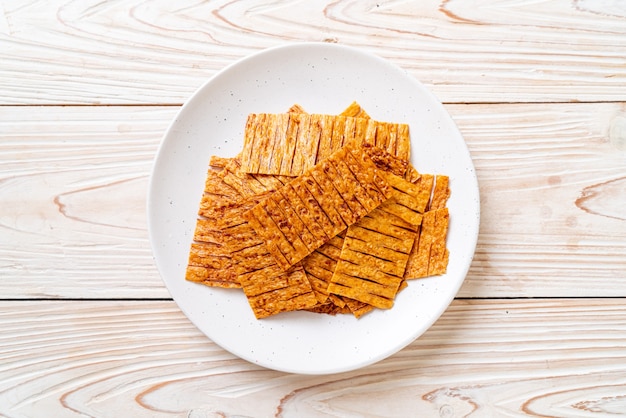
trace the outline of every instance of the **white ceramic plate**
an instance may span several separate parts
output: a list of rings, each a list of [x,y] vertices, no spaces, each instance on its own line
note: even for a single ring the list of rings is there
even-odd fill
[[[479,221],[479,198],[477,181],[469,152],[456,126],[438,100],[405,71],[374,55],[342,45],[319,43],[307,43],[283,46],[266,50],[243,59],[221,71],[200,88],[181,109],[165,135],[154,164],[148,196],[148,216],[150,237],[156,264],[171,295],[188,318],[213,341],[239,357],[271,369],[304,374],[325,374],[352,370],[374,363],[395,353],[423,334],[444,311],[453,299],[465,278],[475,250]],[[337,114],[355,100],[376,120],[409,123],[412,140],[412,163],[420,172],[450,175],[452,194],[448,204],[450,215],[448,242],[450,253],[448,273],[443,276],[412,281],[398,296],[393,309],[373,311],[358,320],[349,315],[330,316],[303,312],[285,313],[257,321],[241,291],[211,288],[185,281],[184,274],[198,208],[210,155],[235,156],[242,147],[243,130],[247,115],[254,112],[284,112],[296,102],[312,113]]]

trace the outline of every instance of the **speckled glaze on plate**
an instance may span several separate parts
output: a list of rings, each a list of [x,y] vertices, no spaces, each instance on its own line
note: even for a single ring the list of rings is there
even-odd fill
[[[456,294],[466,275],[475,250],[479,223],[479,198],[477,181],[469,152],[458,129],[439,101],[420,83],[398,67],[372,54],[338,44],[306,43],[286,45],[262,51],[243,59],[219,72],[199,89],[181,109],[166,133],[157,154],[150,181],[148,200],[148,226],[155,261],[168,290],[184,314],[210,339],[238,357],[271,369],[302,374],[326,374],[354,370],[377,362],[399,351],[425,332],[445,310]],[[284,313],[262,320],[256,320],[241,291],[212,288],[184,281],[184,273],[209,158],[213,155],[234,156],[241,150],[246,116],[254,112],[284,112],[296,102],[313,113],[337,114],[355,100],[376,120],[409,123],[412,141],[412,162],[420,172],[450,175],[452,194],[448,204],[450,215],[448,241],[450,260],[447,275],[411,281],[407,289],[399,294],[392,309],[374,311],[358,320],[349,315],[330,316],[303,312]]]

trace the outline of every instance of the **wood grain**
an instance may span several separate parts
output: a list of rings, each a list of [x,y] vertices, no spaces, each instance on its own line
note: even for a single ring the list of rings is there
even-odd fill
[[[541,417],[546,416],[601,417],[622,412],[626,369],[626,316],[621,299],[567,300],[548,301],[456,301],[429,331],[402,351],[383,361],[358,371],[328,376],[298,376],[267,370],[233,357],[199,333],[171,302],[80,302],[76,301],[40,302],[0,302],[0,358],[0,416],[13,418],[39,416],[43,410],[47,416],[119,416],[148,417],[327,417],[331,416],[388,417],[426,416],[443,417],[489,416]]]
[[[624,162],[625,150],[621,148],[626,132],[615,127],[626,114],[626,104],[566,104],[454,105],[447,106],[469,145],[479,178],[482,210],[480,236],[474,261],[460,295],[464,297],[497,297],[626,296],[626,222]],[[26,113],[22,107],[4,107],[0,115],[0,129],[4,134],[0,146],[0,270],[0,294],[5,298],[132,298],[169,297],[153,264],[146,230],[145,205],[148,179],[158,144],[170,119],[176,114],[177,107],[108,107],[42,107]]]
[[[104,2],[40,1],[4,2],[0,8],[0,104],[181,104],[201,84],[225,66],[244,56],[262,49],[290,42],[333,42],[354,46],[379,55],[401,66],[428,86],[445,102],[466,103],[487,102],[626,101],[626,12],[620,0],[484,1],[431,0],[420,2],[391,0],[381,1],[346,0],[318,2],[272,0],[191,2],[150,1]]]
[[[0,418],[69,417],[179,417],[183,418],[250,417],[560,417],[583,418],[623,416],[626,406],[626,9],[622,0],[382,0],[340,0],[313,2],[300,0],[124,1],[0,1]],[[265,48],[298,41],[341,43],[372,52],[401,66],[441,98],[462,131],[474,160],[481,190],[481,226],[477,252],[459,297],[426,334],[392,357],[359,371],[327,376],[298,376],[267,370],[234,357],[200,333],[171,301],[154,265],[146,229],[146,195],[149,175],[159,142],[179,107],[203,82],[234,61]]]
[[[100,107],[4,107],[0,113],[0,203],[0,293],[3,298],[168,297],[152,261],[145,220],[148,179],[159,142],[168,124],[178,109],[173,107],[120,107],[116,108]]]
[[[468,143],[479,177],[481,196],[481,224],[479,241],[473,265],[460,295],[474,297],[513,294],[519,296],[607,296],[624,295],[626,290],[626,207],[625,152],[621,145],[626,137],[626,130],[615,129],[626,113],[625,104],[561,104],[549,106],[512,105],[447,106]]]

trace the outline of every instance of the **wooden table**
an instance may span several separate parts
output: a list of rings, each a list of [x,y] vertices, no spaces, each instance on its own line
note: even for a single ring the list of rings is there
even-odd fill
[[[5,1],[0,3],[0,416],[5,417],[362,417],[604,417],[626,414],[626,9],[621,0],[489,1],[224,1],[192,2],[146,1],[56,1]],[[153,263],[146,227],[146,192],[154,156],[168,124],[191,93],[224,66],[260,49],[295,41],[337,42],[373,52],[403,67],[437,94],[460,128],[473,157],[480,183],[482,219],[475,259],[458,297],[430,330],[395,356],[360,370],[336,375],[298,376],[264,369],[230,355],[197,331],[171,299]]]

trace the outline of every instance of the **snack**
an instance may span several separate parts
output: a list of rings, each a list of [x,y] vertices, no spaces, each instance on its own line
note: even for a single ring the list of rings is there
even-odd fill
[[[307,256],[302,261],[302,265],[320,305],[326,303],[329,297],[328,286],[332,278],[336,265],[339,260],[344,241],[345,233],[337,235]]]
[[[247,268],[246,272],[238,274],[243,290],[255,315],[259,319],[283,312],[312,308],[317,305],[317,300],[303,270],[301,265],[294,266],[284,272],[274,261],[272,257],[268,252],[254,257],[256,266]],[[260,265],[264,267],[255,270],[255,268]]]
[[[266,244],[270,253],[274,256],[279,266],[285,270],[301,260],[330,239],[374,209],[391,196],[388,185],[376,166],[362,151],[358,144],[352,142],[279,189],[243,215]],[[351,212],[351,217],[340,222],[326,215],[323,207],[329,205],[325,202],[327,194],[334,196],[333,202],[338,202],[339,207],[343,206],[342,200]],[[308,248],[300,236],[304,228],[313,232],[317,239],[312,241]],[[294,222],[290,212],[295,212],[302,222]],[[306,185],[315,183],[318,187],[307,188]]]
[[[249,116],[246,123],[243,150],[236,158],[211,157],[185,276],[187,280],[210,286],[242,289],[256,318],[260,319],[283,312],[297,310],[334,315],[350,314],[358,318],[377,308],[390,309],[398,292],[407,287],[407,280],[446,273],[449,254],[446,243],[449,218],[446,203],[450,193],[448,176],[419,173],[409,162],[410,144],[408,125],[373,120],[355,101],[339,115],[307,114],[301,106],[295,104],[284,114],[255,113]]]
[[[449,256],[449,252],[445,245],[447,236],[447,232],[449,224],[449,213],[448,208],[445,207],[435,210],[435,227],[433,239],[431,246],[427,276],[440,275],[446,272]]]
[[[447,234],[449,219],[448,209],[445,207],[426,212],[424,215],[419,235],[411,252],[411,256],[404,274],[405,279],[412,279],[444,274],[447,268],[449,253],[445,245]]]
[[[366,119],[370,119],[370,117],[360,105],[355,101],[354,101],[339,115],[345,116],[349,116],[353,117]]]
[[[241,288],[240,284],[236,274],[233,269],[232,256],[223,239],[221,232],[222,228],[227,227],[226,220],[230,219],[230,212],[238,206],[237,202],[240,198],[238,192],[223,181],[216,170],[208,170],[204,191],[199,210],[200,217],[197,222],[194,234],[194,242],[191,246],[186,276],[187,280],[201,283],[210,286],[230,288]]]
[[[449,177],[442,175],[437,175],[435,185],[433,189],[431,203],[430,201],[429,209],[432,210],[444,208],[448,199],[450,195],[449,182]]]
[[[375,121],[359,111],[350,108],[348,112],[358,116],[309,114],[289,112],[282,114],[251,114],[247,119],[244,136],[244,144],[241,156],[241,170],[246,173],[297,176],[327,158],[333,153],[352,141],[360,145],[369,144],[378,147],[403,160],[409,160],[410,141],[408,125],[403,124]]]
[[[410,253],[416,239],[418,229],[422,220],[422,213],[428,201],[428,196],[418,187],[400,177],[388,173],[384,174],[391,188],[391,197],[368,215],[348,228],[340,257],[328,288],[329,293],[350,298],[360,302],[384,309],[390,308],[402,282]]]

